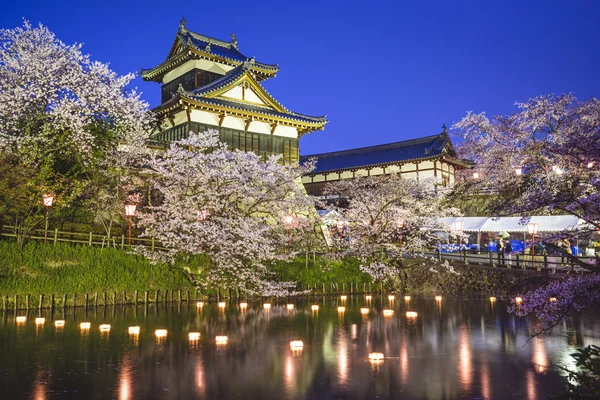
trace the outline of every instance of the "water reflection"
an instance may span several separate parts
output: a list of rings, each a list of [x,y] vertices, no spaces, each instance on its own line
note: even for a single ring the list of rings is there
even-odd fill
[[[529,320],[507,315],[505,304],[499,299],[491,305],[489,299],[455,299],[411,298],[409,309],[405,301],[395,301],[393,315],[384,316],[383,309],[391,306],[386,296],[374,298],[369,302],[362,296],[348,297],[344,312],[338,312],[339,298],[297,300],[293,310],[283,302],[266,311],[261,303],[251,303],[243,310],[232,303],[220,308],[216,304],[162,305],[145,308],[104,308],[69,311],[60,335],[51,323],[44,330],[35,324],[35,317],[56,321],[51,312],[41,316],[28,314],[25,322],[18,323],[14,317],[4,318],[0,330],[0,381],[6,386],[4,398],[18,398],[29,392],[35,400],[63,395],[72,398],[208,398],[246,398],[279,399],[400,397],[414,399],[480,398],[490,399],[507,395],[517,398],[540,399],[563,387],[552,364],[563,364],[573,350],[563,334],[568,331],[582,344],[597,344],[599,340],[592,333],[599,323],[594,319],[582,319],[558,329],[552,337],[533,339],[525,346],[532,325]],[[383,352],[384,362],[370,363],[368,358],[370,352]],[[291,341],[303,341],[302,351],[293,351]],[[228,336],[229,341],[217,343],[216,336]],[[110,331],[102,332],[99,324],[110,324]],[[417,317],[407,318],[406,311],[416,311]],[[368,302],[369,314],[360,313]],[[320,305],[318,314],[310,305]]]

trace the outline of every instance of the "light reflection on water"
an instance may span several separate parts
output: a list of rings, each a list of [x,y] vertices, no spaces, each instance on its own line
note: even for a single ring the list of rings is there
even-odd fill
[[[48,323],[36,326],[31,312],[26,322],[17,324],[13,315],[0,313],[0,383],[6,398],[117,398],[121,400],[140,398],[225,398],[295,399],[396,397],[414,399],[474,398],[492,399],[501,396],[516,398],[540,399],[561,388],[563,384],[552,364],[564,364],[573,349],[568,342],[586,345],[600,342],[592,334],[599,329],[597,320],[584,318],[557,329],[552,337],[532,339],[526,346],[531,321],[506,314],[506,305],[499,300],[490,305],[489,299],[445,298],[441,301],[413,296],[409,306],[401,297],[391,304],[386,297],[372,296],[369,315],[361,314],[360,308],[368,305],[364,296],[347,296],[345,312],[338,312],[340,299],[299,299],[291,312],[283,302],[265,310],[260,303],[251,303],[243,310],[231,303],[224,309],[210,303],[198,308],[195,303],[152,307],[103,308],[41,314]],[[370,352],[384,352],[384,362],[371,363],[367,360]],[[304,349],[293,351],[290,347],[290,340],[303,340]],[[228,343],[216,345],[216,335],[228,335]],[[384,318],[382,310],[393,306],[394,316]],[[199,340],[189,341],[188,332],[200,332]],[[140,326],[139,334],[129,335],[129,326]],[[100,332],[99,324],[111,324],[110,331]],[[63,318],[66,324],[58,330],[53,323]],[[156,329],[167,329],[167,336],[156,336]],[[418,312],[417,318],[406,318],[408,310]],[[91,323],[91,329],[80,329],[80,322]],[[319,312],[311,312],[311,304],[320,304]]]

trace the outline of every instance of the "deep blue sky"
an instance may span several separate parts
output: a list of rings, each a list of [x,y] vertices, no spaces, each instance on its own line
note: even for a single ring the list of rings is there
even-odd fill
[[[458,120],[469,110],[491,114],[505,113],[514,109],[513,104],[541,94],[573,92],[581,99],[600,96],[600,2],[596,1],[422,1],[318,1],[306,0],[273,2],[251,1],[44,1],[12,2],[3,0],[0,15],[0,28],[11,28],[21,24],[23,17],[34,23],[43,22],[66,43],[82,42],[84,51],[94,59],[110,63],[119,74],[152,67],[166,58],[182,15],[188,19],[188,29],[228,41],[231,31],[236,32],[242,53],[266,63],[279,63],[281,70],[277,77],[265,82],[266,88],[290,110],[311,115],[327,115],[330,121],[325,130],[311,133],[301,140],[301,153],[307,154],[383,143],[439,133],[443,123],[450,125]],[[136,84],[153,107],[159,104],[160,86],[137,78]]]

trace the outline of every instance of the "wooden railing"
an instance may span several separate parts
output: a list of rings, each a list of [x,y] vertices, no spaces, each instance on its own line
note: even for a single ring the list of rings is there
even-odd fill
[[[46,231],[43,229],[34,229],[27,235],[27,239],[34,240],[39,240],[54,244],[62,242],[92,246],[122,248],[138,246],[148,247],[152,250],[159,249],[165,249],[159,241],[154,238],[140,237],[131,236],[131,245],[129,242],[129,237],[123,234],[121,235],[108,237],[107,235],[97,234],[90,230],[89,232],[63,231],[56,229]],[[0,237],[16,237],[16,230],[14,226],[4,225],[0,227]]]

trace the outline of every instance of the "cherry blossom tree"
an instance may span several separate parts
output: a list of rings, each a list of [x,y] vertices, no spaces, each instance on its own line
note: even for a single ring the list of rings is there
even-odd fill
[[[440,266],[430,261],[424,263],[424,251],[438,246],[440,240],[439,231],[449,232],[449,227],[440,222],[441,218],[459,215],[459,210],[445,205],[441,194],[436,193],[434,180],[416,180],[403,178],[400,174],[392,174],[335,181],[326,186],[325,193],[329,195],[337,195],[343,198],[336,208],[337,212],[342,215],[343,220],[338,222],[340,233],[341,250],[337,255],[343,257],[358,257],[361,262],[361,270],[369,275],[377,282],[385,283],[398,278],[401,272],[412,268],[427,265],[432,268]]]
[[[516,103],[518,111],[509,115],[489,118],[483,113],[479,114],[469,113],[454,126],[459,140],[457,147],[459,154],[474,161],[481,179],[470,179],[465,175],[462,183],[456,186],[456,194],[469,195],[490,191],[496,194],[495,200],[491,202],[490,213],[499,215],[570,214],[585,220],[587,228],[565,230],[557,234],[539,235],[539,239],[546,247],[562,251],[570,262],[592,272],[576,278],[567,277],[524,294],[520,305],[514,304],[513,311],[520,315],[533,314],[540,318],[544,332],[563,319],[579,311],[586,306],[600,302],[598,279],[600,264],[597,257],[594,263],[585,262],[567,253],[564,249],[553,244],[563,238],[584,240],[591,238],[600,227],[600,100],[593,98],[587,101],[579,101],[571,94],[558,96],[551,95],[534,98],[524,103]]]
[[[155,236],[168,251],[144,252],[150,259],[173,262],[185,257],[202,254],[206,262],[189,269],[190,276],[198,285],[226,288],[242,288],[248,293],[270,296],[289,295],[295,284],[290,282],[276,283],[272,281],[269,265],[273,261],[290,259],[294,254],[285,250],[288,237],[286,218],[307,220],[316,217],[313,203],[298,184],[300,176],[311,168],[280,164],[278,156],[271,156],[262,162],[256,153],[228,150],[226,144],[220,143],[217,130],[210,130],[199,134],[190,133],[188,138],[170,144],[165,152],[154,157],[149,163],[153,174],[152,185],[161,200],[141,216],[140,222],[147,236]],[[312,226],[312,224],[295,225],[294,230]]]
[[[67,207],[77,201],[86,190],[86,184],[94,180],[94,175],[110,166],[124,161],[127,156],[144,148],[152,117],[139,93],[126,88],[135,75],[131,74],[120,76],[110,70],[107,64],[91,61],[90,57],[82,53],[80,44],[66,45],[44,26],[33,27],[26,20],[22,27],[0,30],[0,134],[1,159],[9,168],[27,170],[27,179],[21,179],[20,197],[27,193],[26,199],[21,199],[21,207],[9,211],[13,223],[19,228],[17,233],[20,238],[40,221],[41,195],[46,192],[52,192],[57,200],[56,207]]]

